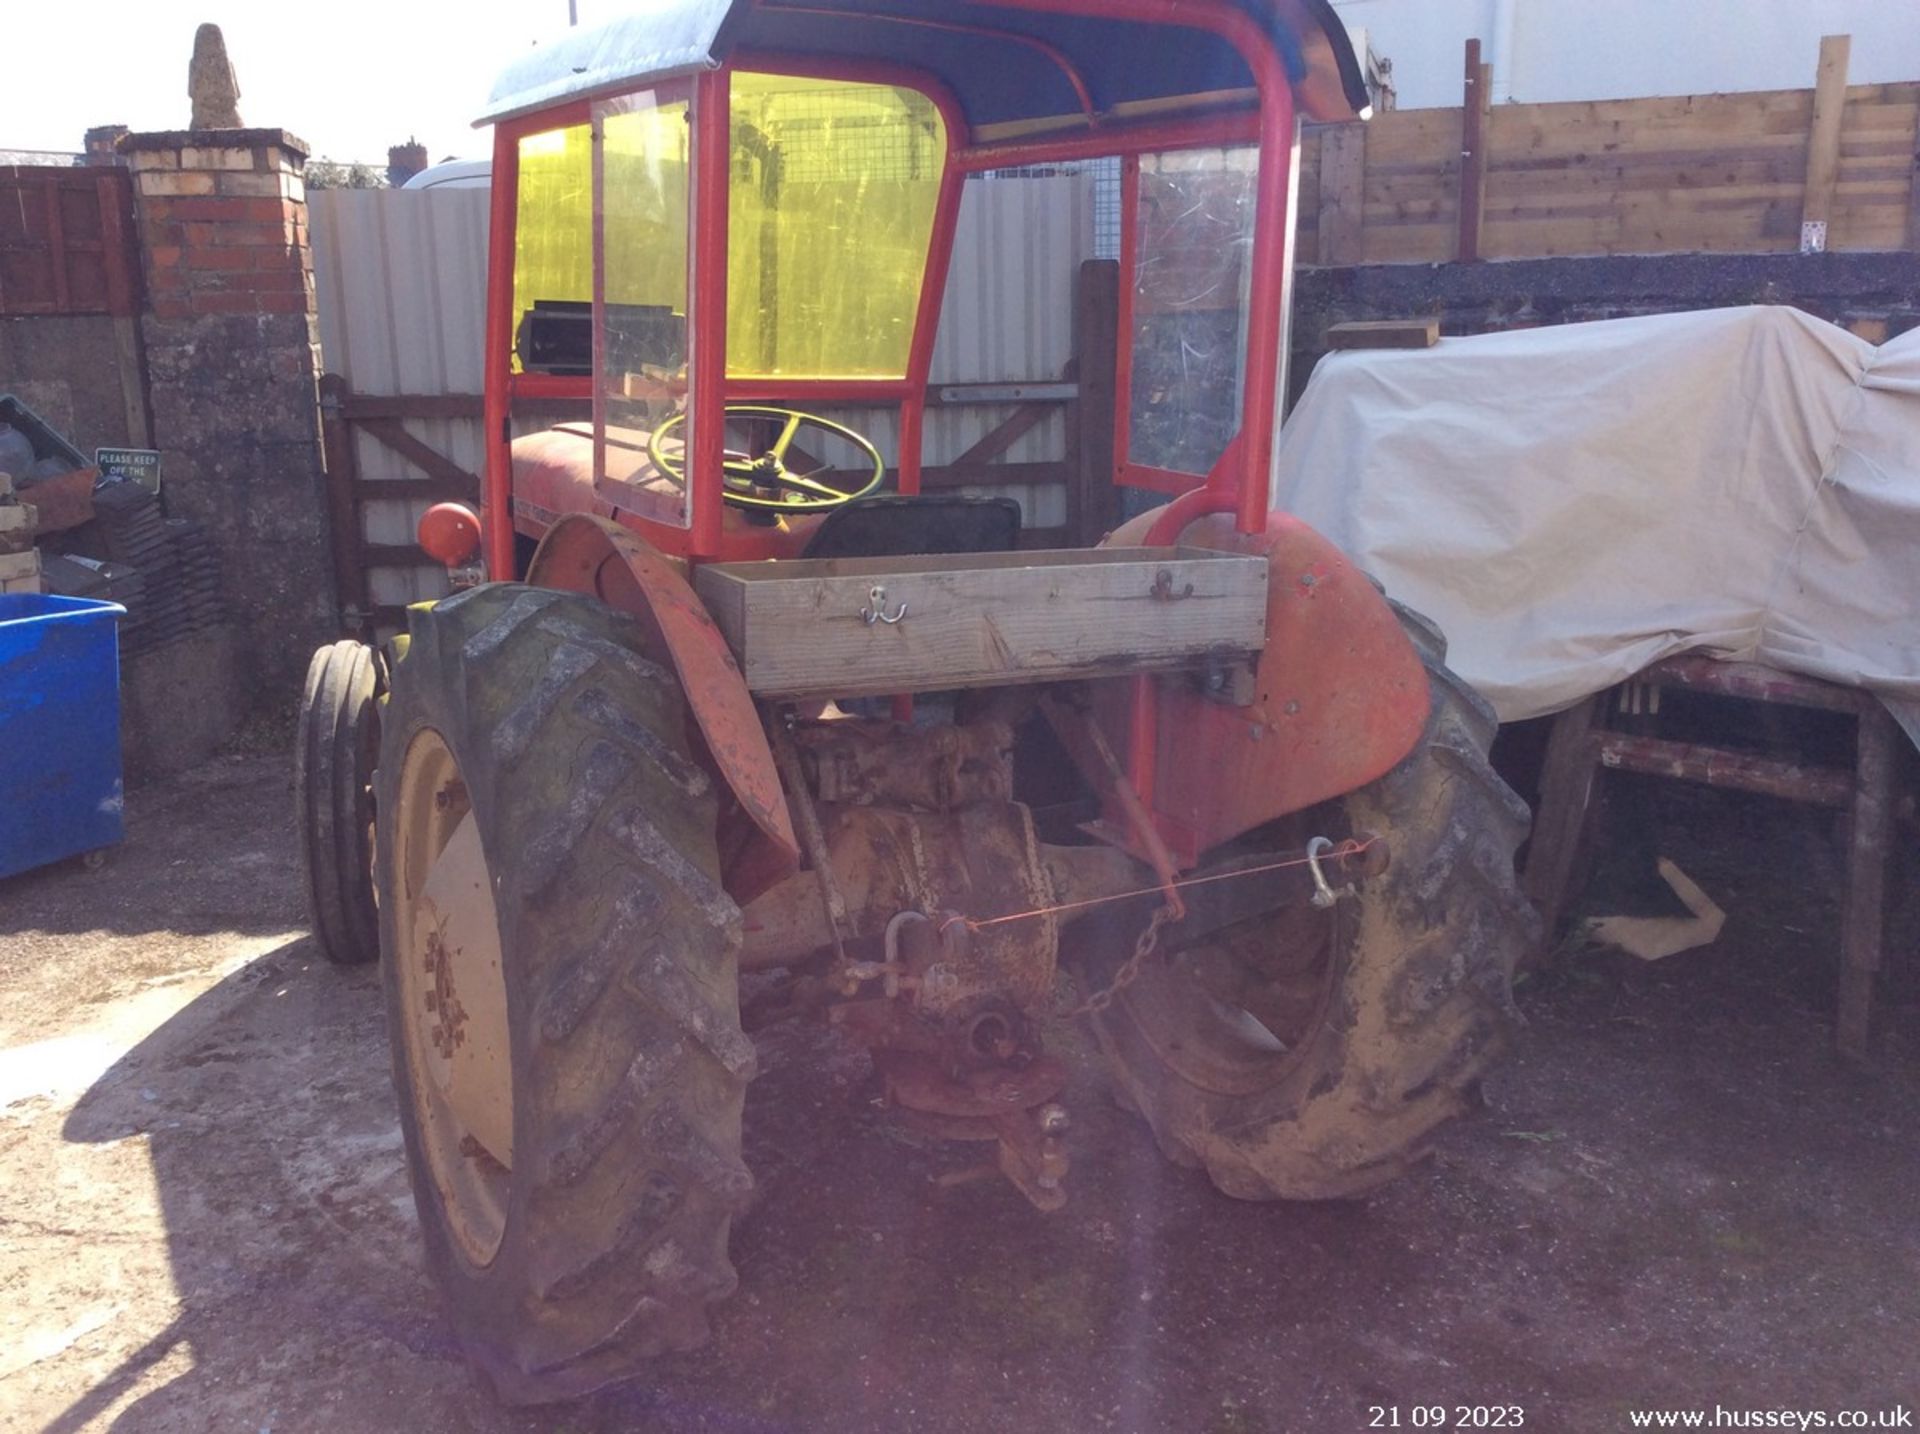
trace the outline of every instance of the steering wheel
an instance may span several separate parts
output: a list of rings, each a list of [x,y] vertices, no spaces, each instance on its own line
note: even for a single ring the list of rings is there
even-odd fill
[[[727,449],[723,463],[723,492],[726,503],[745,509],[801,514],[833,509],[873,493],[885,479],[884,459],[869,439],[848,427],[819,416],[792,409],[757,405],[726,405],[724,416],[781,420],[783,425],[777,438],[766,451],[756,456]],[[855,445],[873,463],[872,477],[858,490],[845,491],[815,480],[811,475],[794,473],[785,466],[785,457],[799,430],[810,427],[829,432]],[[648,454],[656,469],[684,489],[684,443],[672,455],[662,449],[662,440],[682,429],[687,415],[681,411],[656,428],[649,439]]]

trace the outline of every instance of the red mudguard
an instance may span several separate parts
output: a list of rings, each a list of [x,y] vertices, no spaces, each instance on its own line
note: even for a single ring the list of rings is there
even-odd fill
[[[1175,678],[1160,682],[1154,811],[1163,837],[1181,866],[1193,865],[1203,852],[1274,819],[1361,787],[1383,775],[1415,747],[1429,716],[1430,698],[1423,664],[1384,597],[1334,545],[1290,514],[1274,513],[1263,534],[1239,535],[1229,514],[1201,517],[1184,529],[1181,545],[1267,555],[1271,564],[1265,648],[1257,662],[1254,701],[1248,707],[1224,706]],[[1125,683],[1115,683],[1113,699],[1098,703],[1098,716],[1116,750],[1127,750]],[[1147,514],[1124,525],[1107,540],[1109,544],[1139,543],[1157,514]]]

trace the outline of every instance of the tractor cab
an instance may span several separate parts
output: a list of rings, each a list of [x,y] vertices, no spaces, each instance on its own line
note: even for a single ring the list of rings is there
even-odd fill
[[[1275,388],[1281,366],[1295,120],[1351,118],[1367,97],[1343,29],[1323,0],[1123,0],[805,4],[672,0],[538,48],[499,77],[483,121],[495,124],[487,346],[486,552],[494,577],[515,576],[515,535],[523,555],[565,515],[590,512],[628,528],[660,552],[700,561],[803,556],[831,513],[875,496],[919,496],[933,351],[969,177],[1114,159],[1120,257],[1137,281],[1121,285],[1114,479],[1170,495],[1205,486],[1252,533],[1264,523]],[[1178,313],[1181,253],[1154,253],[1155,217],[1172,204],[1205,214],[1177,237],[1215,250],[1205,281],[1238,290]],[[1170,386],[1134,337],[1199,322],[1228,361]],[[946,513],[930,523],[901,515],[897,551],[928,551],[954,519]],[[1148,412],[1129,422],[1139,402],[1169,410],[1207,406],[1205,422]]]

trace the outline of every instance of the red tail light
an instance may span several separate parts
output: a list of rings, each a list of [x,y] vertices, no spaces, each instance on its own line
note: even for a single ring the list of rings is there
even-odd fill
[[[481,541],[480,518],[465,504],[443,501],[432,506],[422,516],[417,527],[417,541],[421,549],[437,561],[450,568],[461,566],[471,561],[478,552]]]

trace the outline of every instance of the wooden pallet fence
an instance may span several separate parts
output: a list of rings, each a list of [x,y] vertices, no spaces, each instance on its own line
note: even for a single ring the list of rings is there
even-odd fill
[[[124,169],[38,166],[0,166],[0,316],[107,314],[127,318],[136,314],[141,293],[139,256],[135,247],[130,176]]]
[[[1485,67],[1470,41],[1462,108],[1387,112],[1366,123],[1310,128],[1302,139],[1300,262],[1320,266],[1626,254],[1920,250],[1920,83],[1847,85],[1848,37],[1823,40],[1813,89],[1606,101],[1486,106]]]

